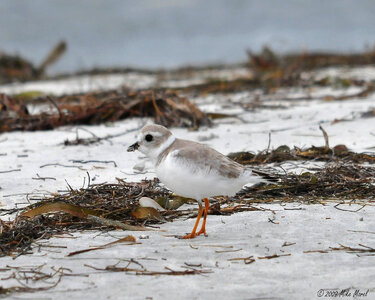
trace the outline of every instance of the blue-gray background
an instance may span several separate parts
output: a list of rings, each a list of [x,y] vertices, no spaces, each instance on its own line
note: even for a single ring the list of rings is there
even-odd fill
[[[52,68],[52,72],[72,71],[94,67],[129,66],[154,68],[161,67],[172,67],[193,64],[242,61],[246,59],[245,49],[259,50],[266,44],[280,52],[326,50],[346,52],[363,50],[375,44],[375,2],[371,0],[350,1],[346,0],[202,0],[167,0],[161,1],[151,0],[0,0],[0,50],[23,55],[38,64],[51,47],[60,39],[65,39],[68,44],[68,53]]]

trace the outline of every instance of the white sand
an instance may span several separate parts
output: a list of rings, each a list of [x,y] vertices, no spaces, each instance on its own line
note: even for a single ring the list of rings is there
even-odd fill
[[[375,208],[369,205],[356,212],[340,211],[330,205],[304,205],[296,203],[284,206],[280,204],[255,205],[270,210],[238,213],[228,216],[208,216],[207,236],[188,241],[168,236],[190,232],[194,219],[180,220],[160,226],[166,232],[84,232],[74,234],[74,238],[55,238],[37,243],[63,246],[68,248],[34,248],[34,254],[21,256],[14,260],[8,257],[0,257],[0,279],[5,279],[16,270],[1,270],[8,265],[22,267],[45,265],[42,270],[53,274],[52,268],[64,267],[81,276],[64,276],[56,287],[47,291],[13,294],[14,299],[144,299],[148,297],[158,299],[316,299],[319,289],[350,289],[352,296],[357,288],[362,292],[369,290],[367,299],[375,299],[375,273],[374,256],[336,251],[303,253],[310,250],[325,250],[342,245],[360,248],[359,243],[375,248]],[[323,145],[324,141],[318,127],[321,123],[329,135],[331,145],[344,144],[354,151],[375,151],[375,118],[362,119],[359,114],[374,107],[375,96],[344,101],[323,101],[321,95],[353,93],[353,90],[318,89],[309,92],[312,100],[283,100],[307,94],[307,90],[281,90],[279,99],[267,101],[269,105],[284,105],[286,109],[263,109],[252,112],[244,112],[236,103],[250,101],[256,92],[210,96],[194,99],[204,111],[217,111],[239,114],[240,119],[222,119],[214,128],[202,128],[195,133],[182,129],[172,129],[177,136],[194,140],[208,139],[205,143],[224,153],[246,150],[259,151],[267,148],[268,134],[271,130],[271,149],[280,145],[297,146]],[[133,166],[140,161],[141,154],[127,153],[126,148],[134,139],[136,131],[90,146],[62,146],[65,139],[75,140],[77,131],[80,138],[92,136],[85,129],[101,137],[135,129],[150,120],[130,119],[109,125],[64,127],[53,131],[4,133],[0,137],[0,171],[20,170],[8,173],[0,173],[0,209],[27,205],[27,197],[45,195],[66,189],[66,181],[74,188],[82,187],[88,171],[93,183],[115,182],[117,177],[130,181],[154,177],[154,173],[134,175]],[[166,271],[165,266],[175,270],[185,270],[186,264],[203,265],[195,269],[210,271],[206,274],[178,276],[143,276],[94,270],[85,264],[101,268],[118,263],[123,267],[129,259],[134,259],[150,271]],[[71,257],[65,257],[70,252],[110,242],[129,234],[134,235],[141,244],[131,246],[119,244],[109,248],[90,252]],[[308,164],[282,164],[292,171],[302,172],[303,168],[322,164],[313,162]],[[59,89],[50,82],[31,87],[39,91],[43,84],[50,85],[43,91],[58,94]],[[15,279],[0,280],[0,287],[20,286]],[[29,89],[26,84],[13,89],[0,86],[0,91],[20,92]],[[55,281],[43,282],[21,281],[32,287],[47,286]],[[245,258],[251,255],[256,261],[248,265],[241,261],[228,261],[233,258]],[[73,160],[115,161],[117,167],[112,163],[74,163]],[[76,92],[76,87],[63,84],[62,93]],[[290,255],[271,259],[258,259],[275,254]],[[353,205],[344,207],[354,211],[362,206]],[[56,179],[36,180],[37,175]],[[109,80],[110,84],[101,86],[111,88],[117,85]],[[55,163],[71,167],[55,166],[41,166]],[[348,119],[344,122],[331,123],[336,119]],[[147,78],[150,85],[157,79]],[[121,84],[133,85],[124,79]],[[128,267],[141,268],[133,263]]]

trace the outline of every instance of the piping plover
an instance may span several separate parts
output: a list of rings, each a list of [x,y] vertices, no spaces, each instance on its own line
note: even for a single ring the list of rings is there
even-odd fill
[[[176,138],[167,128],[159,125],[146,125],[141,131],[136,142],[127,149],[128,152],[138,150],[147,156],[153,163],[158,177],[163,184],[175,193],[181,196],[197,200],[199,207],[198,215],[192,232],[182,238],[193,238],[198,235],[202,234],[206,234],[205,226],[209,204],[208,197],[221,195],[226,196],[233,196],[246,184],[250,183],[254,184],[262,182],[268,182],[274,178],[266,174],[252,170],[230,159],[226,156],[207,146],[193,141],[185,140]],[[203,224],[199,232],[196,232],[200,219],[204,212]],[[205,201],[205,209],[203,209],[202,202]]]

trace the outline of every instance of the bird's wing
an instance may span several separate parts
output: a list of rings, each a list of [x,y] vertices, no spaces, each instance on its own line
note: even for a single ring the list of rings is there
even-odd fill
[[[227,178],[237,178],[244,172],[244,167],[236,162],[235,162],[224,155],[215,150],[204,145],[198,143],[194,143],[190,142],[182,145],[173,151],[171,154],[178,160],[183,164],[189,167],[193,173],[204,172],[208,174],[213,172]]]

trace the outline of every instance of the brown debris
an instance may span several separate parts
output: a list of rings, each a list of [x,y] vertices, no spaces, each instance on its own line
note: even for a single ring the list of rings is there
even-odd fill
[[[180,88],[176,88],[174,89],[180,92],[189,93],[195,96],[203,94],[204,95],[208,94],[223,93],[230,93],[251,90],[258,88],[262,86],[262,82],[257,78],[239,78],[232,80],[211,80],[207,82],[199,84],[194,84],[186,87]]]
[[[239,258],[232,258],[227,260],[230,261],[243,261],[245,265],[246,264],[251,264],[255,262],[256,260],[252,257],[254,256],[248,256],[250,257],[241,258],[243,257]]]
[[[316,85],[325,86],[340,85],[344,87],[353,86],[365,86],[364,90],[357,95],[359,98],[374,92],[374,87],[361,80],[349,79],[337,79],[336,82],[331,82],[331,78],[324,78],[319,80],[309,79],[302,79],[301,72],[331,66],[354,66],[375,64],[375,49],[359,53],[350,54],[324,53],[302,53],[283,55],[279,55],[266,46],[259,54],[247,51],[248,59],[246,63],[235,65],[239,67],[248,67],[250,72],[243,77],[232,80],[209,78],[206,82],[179,88],[171,88],[170,90],[187,92],[198,95],[212,93],[229,93],[250,90],[257,88],[271,92],[280,87],[303,86],[303,87]],[[46,67],[56,61],[65,50],[67,45],[63,42],[59,42],[38,68],[21,58],[7,55],[0,56],[0,83],[4,82],[34,80],[42,78]],[[218,65],[192,68],[182,68],[168,71],[162,70],[147,70],[127,68],[120,68],[94,69],[90,71],[83,71],[73,74],[60,75],[53,78],[67,78],[77,75],[90,75],[137,72],[143,74],[151,74],[158,78],[163,78],[167,75],[171,78],[187,78],[196,72],[207,70],[223,69],[234,66]],[[342,96],[336,97],[327,97],[327,100],[342,100],[352,98],[352,96]],[[163,111],[154,106],[157,115]]]
[[[240,152],[230,153],[228,157],[242,164],[249,164],[254,165],[268,163],[278,163],[288,161],[304,161],[308,160],[323,161],[342,161],[360,163],[366,162],[371,164],[375,163],[375,155],[368,153],[358,153],[350,151],[345,145],[340,144],[332,148],[326,146],[320,147],[313,146],[309,148],[303,149],[295,147],[292,149],[285,145],[280,146],[274,150],[268,151],[263,151],[257,154],[250,152]]]
[[[194,269],[194,268],[186,270],[181,271],[177,271],[167,267],[165,267],[166,271],[149,271],[144,268],[145,267],[137,268],[129,268],[129,264],[134,263],[134,260],[130,260],[126,267],[118,267],[115,265],[110,265],[104,268],[99,268],[92,266],[88,265],[84,265],[86,266],[100,271],[121,272],[130,273],[130,274],[147,276],[156,276],[161,275],[174,276],[191,275],[195,275],[211,273],[213,272],[211,270],[201,269]]]
[[[104,249],[112,246],[116,244],[122,243],[126,243],[128,245],[133,245],[138,243],[136,243],[136,239],[134,236],[130,235],[115,241],[108,243],[104,245],[99,246],[92,248],[85,249],[72,252],[71,252],[66,256],[72,256],[92,251]]]
[[[144,221],[134,218],[131,213],[138,207],[138,199],[143,196],[154,198],[161,197],[170,197],[170,192],[160,187],[157,180],[151,181],[144,181],[140,183],[128,183],[121,181],[117,184],[113,184],[91,185],[85,189],[75,190],[70,189],[66,194],[57,194],[27,207],[21,210],[23,212],[13,221],[1,221],[0,226],[0,256],[9,255],[13,256],[28,253],[31,248],[31,243],[36,239],[42,237],[46,239],[57,233],[63,233],[67,231],[85,230],[112,229],[119,228],[127,230],[146,230],[142,225]],[[167,212],[165,219],[176,218],[179,213],[169,216]],[[148,223],[156,223],[156,220],[147,220]],[[15,210],[9,210],[10,214]]]
[[[25,59],[19,56],[14,56],[0,53],[0,84],[2,84],[17,81],[24,81],[31,80],[36,78],[38,73],[36,67],[31,63]]]
[[[82,276],[86,277],[89,275],[83,274],[72,274],[72,270],[67,268],[61,267],[57,268],[53,267],[48,267],[44,264],[39,266],[11,266],[7,265],[7,269],[12,271],[10,275],[5,278],[1,278],[2,281],[9,280],[15,280],[21,284],[20,286],[13,286],[6,288],[0,287],[0,295],[5,295],[17,292],[20,293],[30,293],[49,290],[57,286],[61,281],[62,277],[67,276]],[[39,287],[30,287],[29,284],[32,283],[38,283]],[[52,279],[55,282],[51,282]]]
[[[70,189],[67,193],[57,194],[49,198],[40,198],[41,201],[22,209],[17,210],[22,213],[13,221],[0,221],[0,256],[11,255],[15,257],[30,252],[33,241],[41,237],[47,239],[55,234],[85,230],[112,230],[118,228],[126,230],[150,230],[143,227],[144,223],[155,224],[173,220],[182,217],[195,217],[196,213],[189,210],[178,210],[171,192],[160,186],[157,180],[128,183],[119,179],[119,184],[112,184],[90,185],[86,188],[76,190]],[[322,201],[343,201],[347,199],[353,201],[364,199],[364,204],[374,201],[375,189],[374,181],[375,175],[375,167],[345,164],[338,164],[324,168],[314,173],[306,172],[300,175],[273,175],[281,177],[277,184],[255,186],[242,190],[234,197],[216,197],[216,202],[210,206],[208,213],[213,214],[227,215],[242,211],[266,210],[252,206],[254,203],[281,202],[297,202],[311,203]],[[138,200],[144,196],[154,199],[167,210],[156,214],[162,218],[152,216],[144,221],[134,216],[133,212],[138,210]],[[3,214],[11,214],[17,211],[16,209],[3,210]],[[179,206],[188,200],[182,201],[177,197]],[[33,217],[33,219],[22,217],[22,215]]]
[[[249,74],[241,78],[237,78],[232,80],[214,79],[210,79],[203,83],[174,89],[196,95],[218,93],[229,93],[261,89],[267,94],[272,93],[280,87],[287,87],[336,86],[346,87],[353,86],[364,86],[364,89],[355,95],[333,96],[326,97],[325,100],[342,100],[351,99],[357,97],[365,97],[375,91],[374,85],[363,80],[334,78],[334,81],[329,77],[317,80],[313,78],[307,79],[301,77],[302,72],[330,66],[353,66],[375,64],[375,48],[369,51],[363,53],[343,55],[331,53],[303,53],[284,55],[278,55],[270,47],[264,47],[260,53],[254,53],[248,49],[248,62],[242,66],[249,67]]]
[[[329,247],[329,249],[319,250],[310,250],[302,252],[304,253],[326,253],[334,251],[344,251],[348,253],[357,253],[355,254],[362,253],[360,254],[364,253],[366,254],[368,253],[372,253],[367,255],[375,255],[375,248],[367,246],[362,244],[357,244],[362,248],[359,248],[351,247],[340,244],[339,243],[340,247]]]
[[[275,254],[270,256],[258,257],[258,259],[270,259],[286,256],[291,256],[291,254],[281,254],[279,255],[275,253]]]
[[[338,200],[343,201],[346,199],[353,201],[363,199],[366,201],[373,201],[375,193],[375,187],[374,183],[375,173],[375,168],[369,166],[365,166],[345,164],[336,164],[317,171],[313,173],[307,172],[298,175],[292,174],[284,175],[280,175],[280,183],[263,187],[254,186],[241,191],[236,195],[242,198],[247,198],[251,199],[250,203],[258,202],[271,202],[276,200],[285,202],[296,201],[301,201],[311,203],[322,200]]]
[[[327,96],[323,98],[323,100],[328,101],[347,100],[349,100],[357,98],[363,98],[367,97],[375,92],[375,86],[373,83],[369,83],[364,86],[364,89],[359,92],[355,94],[344,95],[336,96]]]
[[[8,83],[13,82],[21,82],[40,79],[43,77],[47,68],[58,60],[65,52],[67,48],[67,44],[63,41],[60,41],[53,47],[44,60],[40,66],[36,66],[32,63],[28,61],[24,58],[17,55],[11,55],[3,53],[0,53],[0,84]]]
[[[306,52],[302,53],[290,54],[279,56],[270,48],[266,46],[260,53],[254,54],[250,51],[248,51],[249,63],[250,66],[262,71],[269,70],[274,70],[284,66],[298,65],[298,68],[305,70],[336,66],[354,66],[375,64],[375,48],[369,50],[362,53],[345,54],[316,52],[317,53],[310,53]]]
[[[24,217],[33,218],[35,217],[42,214],[59,211],[68,213],[73,216],[80,218],[87,218],[88,215],[98,215],[98,212],[85,208],[81,207],[77,205],[74,205],[62,202],[51,202],[26,211],[19,216]]]
[[[135,219],[144,220],[152,219],[157,220],[162,222],[165,221],[162,217],[159,211],[152,207],[139,207],[132,211],[131,214]]]
[[[97,124],[105,122],[111,122],[130,117],[153,117],[156,123],[169,127],[173,126],[182,127],[196,128],[202,125],[209,125],[210,121],[199,109],[186,98],[180,96],[175,92],[167,90],[147,90],[134,92],[125,90],[119,91],[100,92],[84,94],[64,96],[58,98],[52,99],[48,96],[39,98],[38,103],[52,103],[58,112],[43,113],[36,115],[32,115],[28,113],[25,102],[0,94],[0,132],[20,130],[24,131],[47,130],[66,125],[89,124]]]
[[[291,56],[288,60],[284,57],[276,55],[270,48],[264,47],[262,52],[259,54],[254,54],[249,50],[247,51],[248,57],[248,67],[255,73],[255,77],[261,81],[265,87],[272,88],[283,86],[289,86],[301,83],[301,73],[304,68],[303,63],[305,56],[304,54]]]

